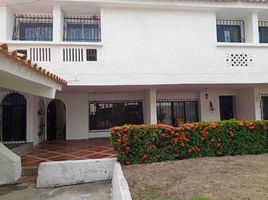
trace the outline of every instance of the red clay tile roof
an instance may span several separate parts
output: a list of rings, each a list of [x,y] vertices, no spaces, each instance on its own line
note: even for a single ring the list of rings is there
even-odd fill
[[[66,81],[57,75],[50,72],[40,66],[39,67],[37,63],[32,63],[32,61],[27,59],[25,55],[17,52],[16,50],[12,50],[8,49],[8,45],[4,43],[0,44],[0,53],[1,53],[8,56],[9,58],[13,59],[17,62],[22,64],[25,67],[30,69],[34,71],[51,79],[57,83],[63,85],[67,85],[67,81]]]

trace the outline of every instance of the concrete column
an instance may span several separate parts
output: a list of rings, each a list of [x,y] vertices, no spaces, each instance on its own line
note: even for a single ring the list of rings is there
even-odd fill
[[[33,142],[34,140],[34,96],[28,94],[26,95],[25,96],[27,101],[26,116],[26,138],[27,142]]]
[[[200,91],[200,105],[201,121],[216,121],[220,120],[220,116],[219,99],[219,95],[216,91],[210,90],[202,90],[204,91]],[[208,98],[206,98],[206,93],[208,94]]]
[[[156,89],[151,89],[145,92],[144,105],[144,123],[147,124],[156,124],[157,122],[157,114],[156,97]]]
[[[14,19],[14,15],[7,6],[3,6],[1,7],[0,8],[0,22],[1,26],[0,33],[0,39],[1,41],[12,40],[13,29]]]
[[[249,43],[259,43],[259,33],[258,26],[259,28],[258,21],[258,13],[256,13],[254,12],[247,16],[245,22],[245,30],[246,42]]]
[[[63,40],[63,36],[64,20],[64,15],[62,11],[60,6],[59,5],[55,5],[54,7],[53,5],[53,41],[56,42],[60,42]]]

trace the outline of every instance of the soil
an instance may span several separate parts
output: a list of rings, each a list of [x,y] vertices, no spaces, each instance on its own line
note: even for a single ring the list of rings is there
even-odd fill
[[[201,196],[208,197],[208,199],[231,200],[268,200],[268,154],[264,154],[262,155],[254,155],[232,156],[223,157],[203,158],[191,159],[187,160],[171,161],[158,163],[137,165],[125,166],[123,168],[124,174],[128,182],[133,200],[160,199],[191,199],[192,197]]]

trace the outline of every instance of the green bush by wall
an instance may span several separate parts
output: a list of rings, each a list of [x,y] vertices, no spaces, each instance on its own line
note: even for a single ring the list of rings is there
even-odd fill
[[[210,122],[201,122],[188,124],[178,127],[174,127],[166,125],[126,125],[119,127],[115,127],[110,129],[112,145],[115,151],[117,152],[119,161],[124,164],[149,163],[169,160],[173,160],[200,157],[215,156],[250,154],[256,154],[268,152],[268,121],[244,121],[228,120],[230,121]]]

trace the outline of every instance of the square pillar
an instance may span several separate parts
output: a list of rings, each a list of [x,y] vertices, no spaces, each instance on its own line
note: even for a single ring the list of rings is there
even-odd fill
[[[245,31],[246,43],[255,43],[255,44],[259,43],[259,36],[258,13],[253,12],[255,13],[250,13],[245,19]]]
[[[53,42],[60,42],[63,40],[63,36],[64,20],[64,15],[62,11],[60,6],[59,5],[55,5],[54,7],[53,5]]]
[[[145,92],[144,101],[144,123],[147,124],[156,124],[157,122],[157,114],[156,97],[156,89],[151,89]]]
[[[14,21],[14,15],[8,7],[4,6],[0,7],[0,22],[1,26],[0,33],[0,39],[2,42],[8,40],[12,40],[13,29]]]

